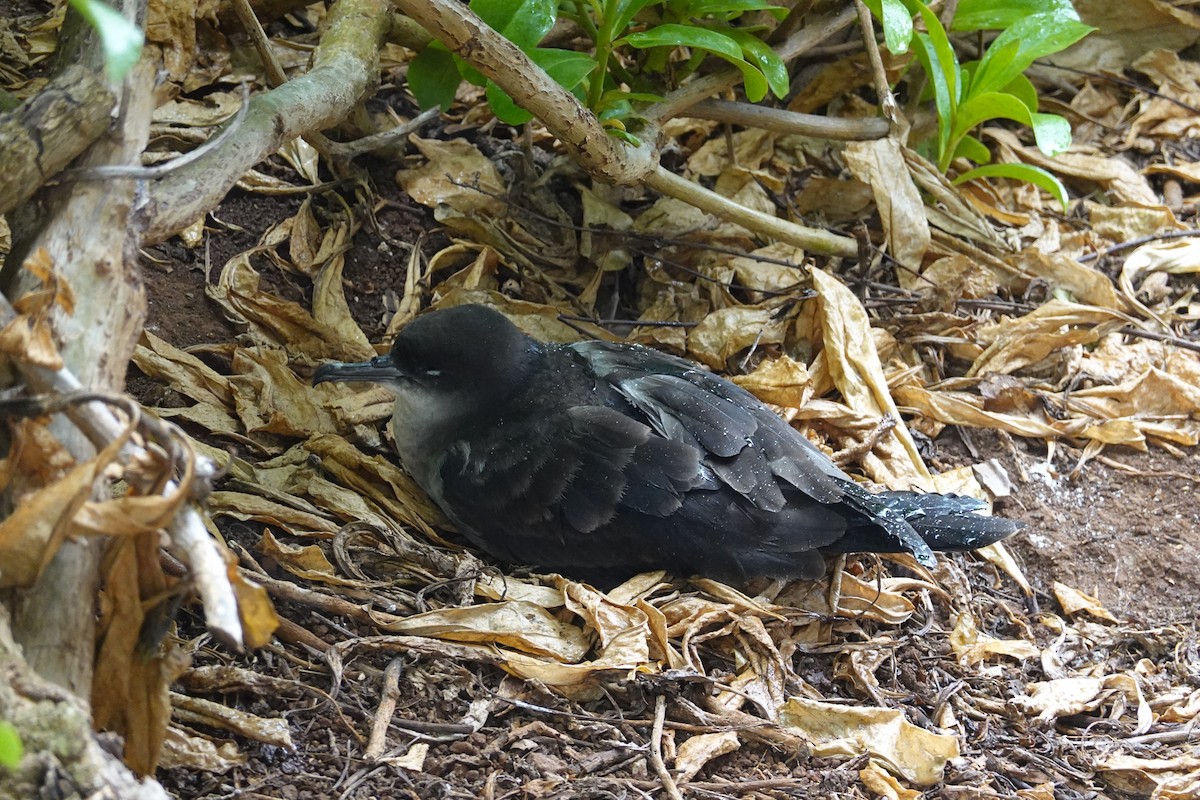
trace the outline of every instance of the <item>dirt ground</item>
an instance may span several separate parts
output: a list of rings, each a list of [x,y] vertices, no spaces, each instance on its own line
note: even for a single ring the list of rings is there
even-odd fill
[[[400,736],[424,736],[432,748],[420,773],[364,763],[347,727],[366,728],[373,717],[386,657],[362,658],[345,674],[337,701],[342,718],[319,691],[248,691],[237,696],[237,705],[255,713],[288,718],[297,747],[291,752],[272,746],[248,744],[249,764],[229,775],[167,770],[159,777],[180,797],[463,797],[645,797],[657,793],[659,782],[648,771],[646,754],[654,713],[654,698],[644,683],[615,688],[607,699],[583,706],[518,682],[492,667],[434,659],[406,663],[395,728]],[[1198,455],[1115,450],[1104,453],[1119,467],[1093,460],[1071,478],[1080,453],[1059,445],[1050,464],[1044,442],[1007,442],[989,431],[946,432],[937,441],[936,469],[996,456],[1014,479],[1014,495],[998,504],[998,512],[1029,523],[1010,545],[1033,586],[1037,605],[1054,607],[1052,583],[1058,581],[1097,597],[1116,617],[1144,629],[1200,621],[1200,508],[1195,501]],[[189,250],[173,242],[151,248],[143,264],[149,300],[149,329],[178,347],[228,342],[237,335],[205,299],[205,258],[212,267],[210,281],[227,258],[252,246],[267,226],[294,213],[299,200],[234,193],[213,217],[227,230],[210,235],[208,249]],[[688,797],[760,796],[833,797],[857,783],[860,763],[789,757],[759,743],[713,761],[687,788]],[[1112,788],[1099,793],[1087,770],[1065,755],[1056,767],[1027,760],[1046,732],[1030,729],[1001,730],[973,722],[972,758],[954,766],[946,784],[971,785],[973,769],[1001,774],[1012,791],[1053,780],[1059,797],[1125,796]],[[360,231],[347,258],[347,296],[358,321],[375,341],[383,330],[387,296],[401,291],[403,254],[375,233]],[[239,659],[201,645],[192,653],[196,664],[240,663],[277,679],[329,689],[329,677],[319,656],[307,660],[273,647]],[[379,212],[379,222],[391,242],[416,242],[421,230],[435,227],[425,212],[395,197]],[[897,653],[896,692],[933,706],[922,665],[939,653],[914,650],[911,644]],[[279,611],[328,641],[368,632],[353,623],[282,604]],[[463,738],[460,725],[472,697],[457,688],[466,685],[501,702],[485,727]],[[797,672],[818,689],[831,683],[832,654],[806,654]],[[148,405],[176,405],[170,390],[135,373],[130,376],[130,390]],[[302,301],[308,289],[263,261],[255,264],[276,293]],[[977,582],[1001,584],[991,568],[968,556],[952,556]],[[250,547],[258,535],[249,526],[231,526],[225,535]],[[685,699],[693,689],[664,680],[653,690]],[[203,630],[191,610],[181,623],[187,637]],[[443,246],[436,234],[420,245],[431,253]],[[689,731],[687,721],[667,720],[668,730]],[[1012,599],[1018,596],[1010,583],[999,591]],[[938,796],[965,796],[948,788]]]

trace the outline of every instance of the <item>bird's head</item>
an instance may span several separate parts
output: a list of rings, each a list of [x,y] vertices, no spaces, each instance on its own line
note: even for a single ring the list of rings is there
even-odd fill
[[[504,399],[523,383],[540,346],[498,312],[482,305],[463,305],[433,312],[416,318],[399,333],[389,353],[363,362],[333,362],[322,365],[313,375],[313,384],[331,381],[371,381],[387,386],[410,405],[440,405],[442,414],[465,403],[476,408],[461,411],[485,411],[489,405]]]

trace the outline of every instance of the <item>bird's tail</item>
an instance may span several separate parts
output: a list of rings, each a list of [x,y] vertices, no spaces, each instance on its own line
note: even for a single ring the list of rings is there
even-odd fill
[[[846,552],[911,552],[920,563],[930,566],[935,562],[931,551],[972,550],[1000,541],[1025,526],[1019,521],[976,513],[986,507],[985,503],[974,498],[959,495],[894,491],[872,494],[856,484],[851,484],[844,499],[865,517],[860,524],[851,526],[844,537],[828,549]]]

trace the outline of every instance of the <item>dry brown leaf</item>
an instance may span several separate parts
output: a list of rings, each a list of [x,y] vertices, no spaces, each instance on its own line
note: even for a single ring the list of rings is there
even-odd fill
[[[1000,569],[1017,583],[1027,598],[1033,595],[1033,590],[1023,571],[1003,542],[998,542],[975,551],[979,555]]]
[[[585,630],[594,631],[599,638],[599,646],[602,651],[619,635],[633,629],[648,640],[650,633],[645,613],[637,607],[618,604],[609,597],[587,585],[560,578],[558,584],[564,597],[566,608],[582,619],[585,624]]]
[[[776,606],[794,608],[823,616],[836,616],[849,619],[861,617],[892,625],[901,624],[915,613],[915,605],[900,593],[908,589],[942,591],[931,583],[906,579],[884,578],[877,580],[865,580],[843,570],[837,574],[839,582],[838,591],[831,593],[828,578],[817,581],[796,581],[787,585],[775,599]],[[831,596],[836,599],[836,610],[829,607]]]
[[[337,575],[334,567],[328,560],[320,547],[316,545],[297,545],[279,542],[269,528],[265,528],[256,548],[260,553],[276,562],[291,574],[311,581],[360,587],[364,584],[360,581],[344,579]]]
[[[492,161],[466,140],[456,139],[447,141],[422,138],[413,134],[409,139],[427,160],[421,167],[398,171],[396,178],[398,183],[416,202],[429,207],[448,205],[461,214],[498,217],[504,214],[506,209],[503,199],[506,189],[503,180]]]
[[[1149,796],[1154,800],[1191,800],[1197,796],[1193,789],[1200,788],[1200,757],[1193,755],[1184,755],[1171,758],[1144,758],[1118,752],[1102,759],[1096,767],[1111,785],[1121,791],[1140,796]]]
[[[314,387],[298,378],[288,365],[287,355],[283,350],[265,347],[236,349],[232,364],[234,374],[230,379],[236,413],[247,433],[269,433],[301,439],[314,434],[339,432],[333,417],[321,401],[321,397],[331,393],[320,386]]]
[[[1039,721],[1049,722],[1058,718],[1095,710],[1107,702],[1115,700],[1113,718],[1119,717],[1130,703],[1134,706],[1138,720],[1135,732],[1142,733],[1153,723],[1153,715],[1143,696],[1136,678],[1129,675],[1110,675],[1102,678],[1092,677],[1066,677],[1048,681],[1030,683],[1025,690],[1026,694],[1012,698],[1010,702],[1026,713],[1037,713]]]
[[[61,446],[53,441],[43,421],[29,421],[17,427],[17,435],[2,471],[10,490],[20,490],[13,513],[0,523],[0,587],[28,586],[32,584],[55,553],[63,540],[75,530],[74,520],[77,513],[90,499],[95,487],[126,442],[126,436],[117,437],[93,458],[60,471],[66,466]],[[40,486],[28,480],[39,476],[50,483]],[[55,454],[46,459],[43,453]],[[18,476],[22,483],[14,485]],[[44,463],[31,464],[31,460]]]
[[[732,164],[745,169],[757,170],[770,160],[774,153],[773,145],[779,135],[760,128],[751,128],[733,133],[730,137],[713,137],[706,140],[687,160],[687,171],[694,175],[706,177],[715,177],[727,171]],[[731,159],[727,143],[732,138],[734,149]]]
[[[1053,587],[1056,598],[1065,613],[1069,616],[1085,612],[1097,618],[1111,622],[1117,622],[1116,618],[1102,605],[1098,599],[1060,582],[1054,580]]]
[[[680,783],[685,783],[691,780],[706,764],[714,759],[740,749],[740,741],[737,733],[732,730],[715,733],[699,734],[691,737],[679,745],[674,763],[676,780]]]
[[[1200,689],[1195,689],[1182,701],[1174,704],[1160,713],[1159,720],[1163,722],[1191,722],[1200,716]]]
[[[209,404],[221,408],[232,408],[233,394],[227,377],[219,374],[198,358],[171,345],[145,329],[132,360],[146,376],[157,379],[184,395],[202,404]]]
[[[993,373],[1006,374],[1038,363],[1067,347],[1093,343],[1110,331],[1131,322],[1130,318],[1113,310],[1056,300],[1052,300],[1024,316],[1004,318],[992,324],[979,326],[976,331],[979,339],[987,343],[987,347],[967,372],[967,377],[981,376]]]
[[[520,600],[532,603],[547,609],[561,608],[567,603],[561,589],[501,574],[499,575],[488,572],[480,576],[475,582],[475,592],[477,596],[496,601],[505,600]]]
[[[846,706],[791,696],[780,710],[780,724],[811,742],[813,756],[851,758],[868,753],[889,771],[918,786],[930,786],[941,780],[946,762],[960,754],[955,736],[933,733],[908,722],[900,710],[863,706]]]
[[[227,516],[244,521],[252,520],[284,529],[294,534],[320,532],[328,534],[336,533],[340,526],[331,520],[260,496],[241,492],[217,491],[211,494],[207,503],[212,517]]]
[[[896,778],[886,772],[885,768],[872,759],[868,765],[859,771],[859,776],[866,788],[885,800],[917,800],[922,796],[922,792],[904,787],[899,782]]]
[[[751,373],[732,377],[733,382],[750,392],[764,402],[780,406],[798,409],[808,404],[813,394],[812,379],[805,365],[784,355],[778,358],[762,361]]]
[[[799,285],[807,281],[807,274],[801,267],[805,259],[804,251],[794,246],[784,243],[775,243],[766,247],[756,249],[744,256],[737,256],[728,261],[727,266],[735,277],[738,284],[749,291],[750,303],[760,302],[768,298],[762,293],[792,291]],[[796,265],[777,263],[781,261]]]
[[[627,678],[633,672],[658,672],[657,667],[648,661],[645,637],[635,630],[630,630],[618,635],[598,657],[592,660],[574,664],[556,662],[518,652],[502,651],[503,660],[501,666],[512,675],[528,680],[537,680],[568,695],[593,699],[603,695],[597,688],[606,678],[619,679]]]
[[[416,772],[421,772],[430,747],[430,743],[422,742],[414,742],[401,756],[379,759],[380,763]]]
[[[168,729],[159,766],[166,768],[178,767],[190,770],[198,770],[215,773],[224,773],[246,764],[247,756],[240,752],[235,742],[231,741],[217,742],[172,724]]]
[[[1117,311],[1128,311],[1128,305],[1108,276],[1091,267],[1061,253],[1045,253],[1029,247],[1009,259],[1015,267],[1047,281],[1053,286],[1067,290],[1074,301]]]
[[[980,298],[995,293],[997,289],[997,280],[993,272],[974,260],[962,255],[951,255],[936,260],[926,268],[913,289],[924,296],[917,310],[953,312],[959,300]]]
[[[980,632],[973,614],[968,609],[960,612],[956,615],[954,628],[949,637],[950,646],[961,664],[974,665],[993,655],[1007,656],[1019,660],[1040,656],[1040,650],[1030,642],[1020,639],[1011,639],[1001,640]]]
[[[712,311],[687,333],[688,356],[716,370],[722,371],[728,368],[730,360],[742,351],[752,346],[761,346],[783,343],[787,321],[778,318],[774,310],[740,306]]]
[[[889,254],[900,264],[895,273],[900,287],[909,291],[916,291],[926,287],[919,276],[925,254],[929,247],[931,237],[924,203],[908,169],[898,139],[888,138],[847,143],[843,152],[847,166],[854,177],[872,187]]]
[[[1115,207],[1095,202],[1086,202],[1087,213],[1094,233],[1106,240],[1123,243],[1149,236],[1162,231],[1181,230],[1187,228],[1178,221],[1170,209],[1160,205],[1146,207],[1135,205],[1128,205]],[[1146,170],[1147,174],[1153,174],[1153,168]]]
[[[981,133],[995,140],[1008,152],[1009,157],[999,159],[1005,161],[1016,160],[1038,166],[1060,175],[1100,185],[1110,194],[1115,202],[1128,203],[1151,207],[1160,205],[1158,197],[1145,179],[1126,161],[1119,157],[1098,156],[1077,152],[1067,152],[1051,158],[1034,147],[1025,147],[1013,132],[999,128],[985,128]]]
[[[632,229],[633,218],[620,209],[616,203],[601,195],[603,188],[598,185],[593,188],[580,186],[580,196],[582,204],[582,230],[579,241],[579,254],[595,265],[600,273],[623,270],[633,262],[626,237],[620,235]]]
[[[236,324],[247,326],[251,335],[260,343],[275,348],[286,346],[289,352],[302,355],[312,361],[326,360],[359,361],[376,355],[375,350],[354,337],[342,339],[338,330],[313,318],[309,311],[299,304],[279,298],[262,289],[259,273],[249,265],[253,250],[239,254],[227,262],[217,283],[206,287],[206,292]]]
[[[858,298],[842,283],[821,270],[812,269],[812,278],[818,294],[814,307],[813,331],[810,339],[821,342],[829,375],[849,407],[878,421],[886,415],[897,421],[895,427],[884,436],[872,453],[863,459],[863,466],[872,480],[894,489],[928,489],[930,476],[892,398],[871,331],[870,319]]]
[[[1141,246],[1129,255],[1122,267],[1118,280],[1119,286],[1129,302],[1151,318],[1162,319],[1159,314],[1147,307],[1140,299],[1133,283],[1143,281],[1146,276],[1156,273],[1179,274],[1192,274],[1200,272],[1200,239],[1178,239],[1155,242]]]
[[[281,623],[268,594],[265,588],[258,584],[236,567],[236,559],[230,554],[226,553],[227,573],[237,599],[239,618],[243,628],[243,644],[250,649],[257,649],[266,645]]]
[[[74,295],[64,278],[57,272],[47,250],[40,248],[22,263],[22,268],[33,275],[42,285],[41,289],[27,294],[12,303],[18,315],[0,329],[0,353],[15,361],[55,370],[62,369],[63,363],[58,352],[49,316],[50,312],[56,308],[69,315],[74,311]]]
[[[509,600],[501,602],[458,608],[449,608],[413,615],[379,627],[390,632],[440,638],[455,642],[488,643],[537,656],[548,657],[565,664],[576,664],[582,660],[591,647],[584,632],[576,626],[558,620],[540,606],[521,600]]]
[[[375,351],[367,337],[353,318],[346,300],[343,283],[345,259],[339,251],[327,259],[314,277],[312,306],[315,322],[333,331],[342,339],[347,349],[362,354],[362,358],[372,357]]]
[[[148,535],[143,537],[115,539],[109,543],[100,598],[101,616],[97,627],[98,643],[91,697],[93,720],[97,728],[115,732],[123,738],[125,763],[141,775],[151,775],[157,767],[171,713],[168,686],[189,666],[190,658],[174,645],[143,641],[144,629],[147,622],[144,604],[151,601],[164,602],[174,583],[162,571],[158,553],[158,536]]]
[[[869,215],[874,201],[874,197],[870,186],[858,180],[849,180],[819,175],[812,175],[792,198],[792,203],[799,214],[806,216],[819,212],[822,217],[832,223],[840,223],[859,220]]]
[[[390,526],[407,525],[415,526],[425,535],[436,542],[444,541],[435,533],[432,526],[444,527],[449,526],[440,511],[431,503],[406,473],[382,455],[368,456],[340,435],[327,434],[312,437],[305,442],[303,448],[308,453],[321,459],[322,471],[343,486],[360,494],[389,517]]]

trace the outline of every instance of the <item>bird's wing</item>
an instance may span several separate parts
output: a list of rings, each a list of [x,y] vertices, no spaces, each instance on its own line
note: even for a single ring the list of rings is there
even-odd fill
[[[717,487],[714,478],[700,463],[701,452],[687,444],[658,437],[646,424],[606,406],[569,406],[529,425],[515,426],[502,424],[491,427],[487,433],[450,445],[440,467],[440,489],[446,505],[454,509],[468,527],[478,530],[494,529],[498,522],[535,529],[547,524],[587,534],[610,522],[623,508],[662,518],[678,510],[688,489]]]
[[[685,361],[644,348],[598,342],[586,342],[571,346],[587,361],[597,376],[609,384],[644,416],[649,425],[664,438],[692,445],[705,454],[704,460],[720,479],[764,511],[779,511],[786,503],[777,477],[823,504],[841,501],[849,477],[795,430],[748,392]]]

